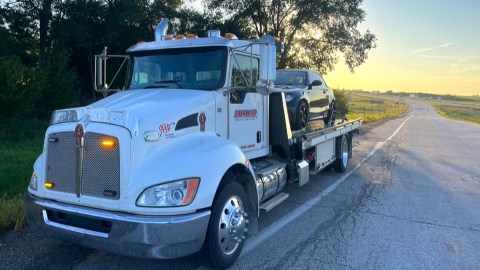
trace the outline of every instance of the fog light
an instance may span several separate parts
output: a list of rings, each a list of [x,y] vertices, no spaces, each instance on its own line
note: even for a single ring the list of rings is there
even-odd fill
[[[55,184],[52,182],[45,182],[44,186],[46,187],[44,188],[51,189],[55,187]]]

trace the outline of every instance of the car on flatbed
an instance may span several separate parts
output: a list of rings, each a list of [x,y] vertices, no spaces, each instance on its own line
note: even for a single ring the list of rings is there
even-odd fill
[[[325,125],[330,126],[334,124],[336,115],[335,100],[333,92],[328,86],[322,76],[315,71],[307,69],[285,69],[283,70],[277,70],[275,82],[275,91],[284,93],[287,105],[288,114],[292,130],[300,130],[306,128],[308,121],[315,119],[323,119]]]

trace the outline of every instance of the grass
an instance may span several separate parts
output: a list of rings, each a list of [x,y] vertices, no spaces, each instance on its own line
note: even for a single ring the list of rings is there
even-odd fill
[[[12,119],[0,122],[0,232],[8,228],[21,226],[25,221],[23,213],[23,195],[25,194],[32,172],[34,163],[36,159],[41,152],[43,144],[44,133],[47,127],[47,122],[43,121],[28,119]]]
[[[452,119],[470,122],[476,123],[480,123],[480,103],[462,102],[444,102],[432,104],[435,109],[438,113],[444,117]]]
[[[387,97],[362,93],[363,94],[358,94],[351,92],[348,97],[349,101],[349,111],[346,117],[350,119],[362,118],[365,123],[377,121],[388,118],[392,118],[397,117],[405,113],[408,109],[408,105],[404,102],[400,100]]]

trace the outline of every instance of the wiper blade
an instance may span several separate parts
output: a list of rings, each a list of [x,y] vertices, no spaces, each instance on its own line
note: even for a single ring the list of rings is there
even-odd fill
[[[168,86],[164,85],[148,85],[144,87],[143,88],[143,89],[158,88],[168,88]]]
[[[180,80],[162,80],[160,81],[156,81],[154,82],[155,84],[160,83],[173,83],[179,87],[180,88],[184,88],[178,83],[182,81]]]

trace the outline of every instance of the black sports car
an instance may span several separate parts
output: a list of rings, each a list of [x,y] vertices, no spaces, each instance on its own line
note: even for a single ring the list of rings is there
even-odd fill
[[[335,101],[333,93],[329,88],[322,77],[317,72],[310,70],[278,70],[276,73],[275,87],[275,91],[284,92],[290,121],[292,130],[299,130],[305,128],[309,120],[316,119],[323,119],[326,126],[334,125],[336,113],[335,106]]]

